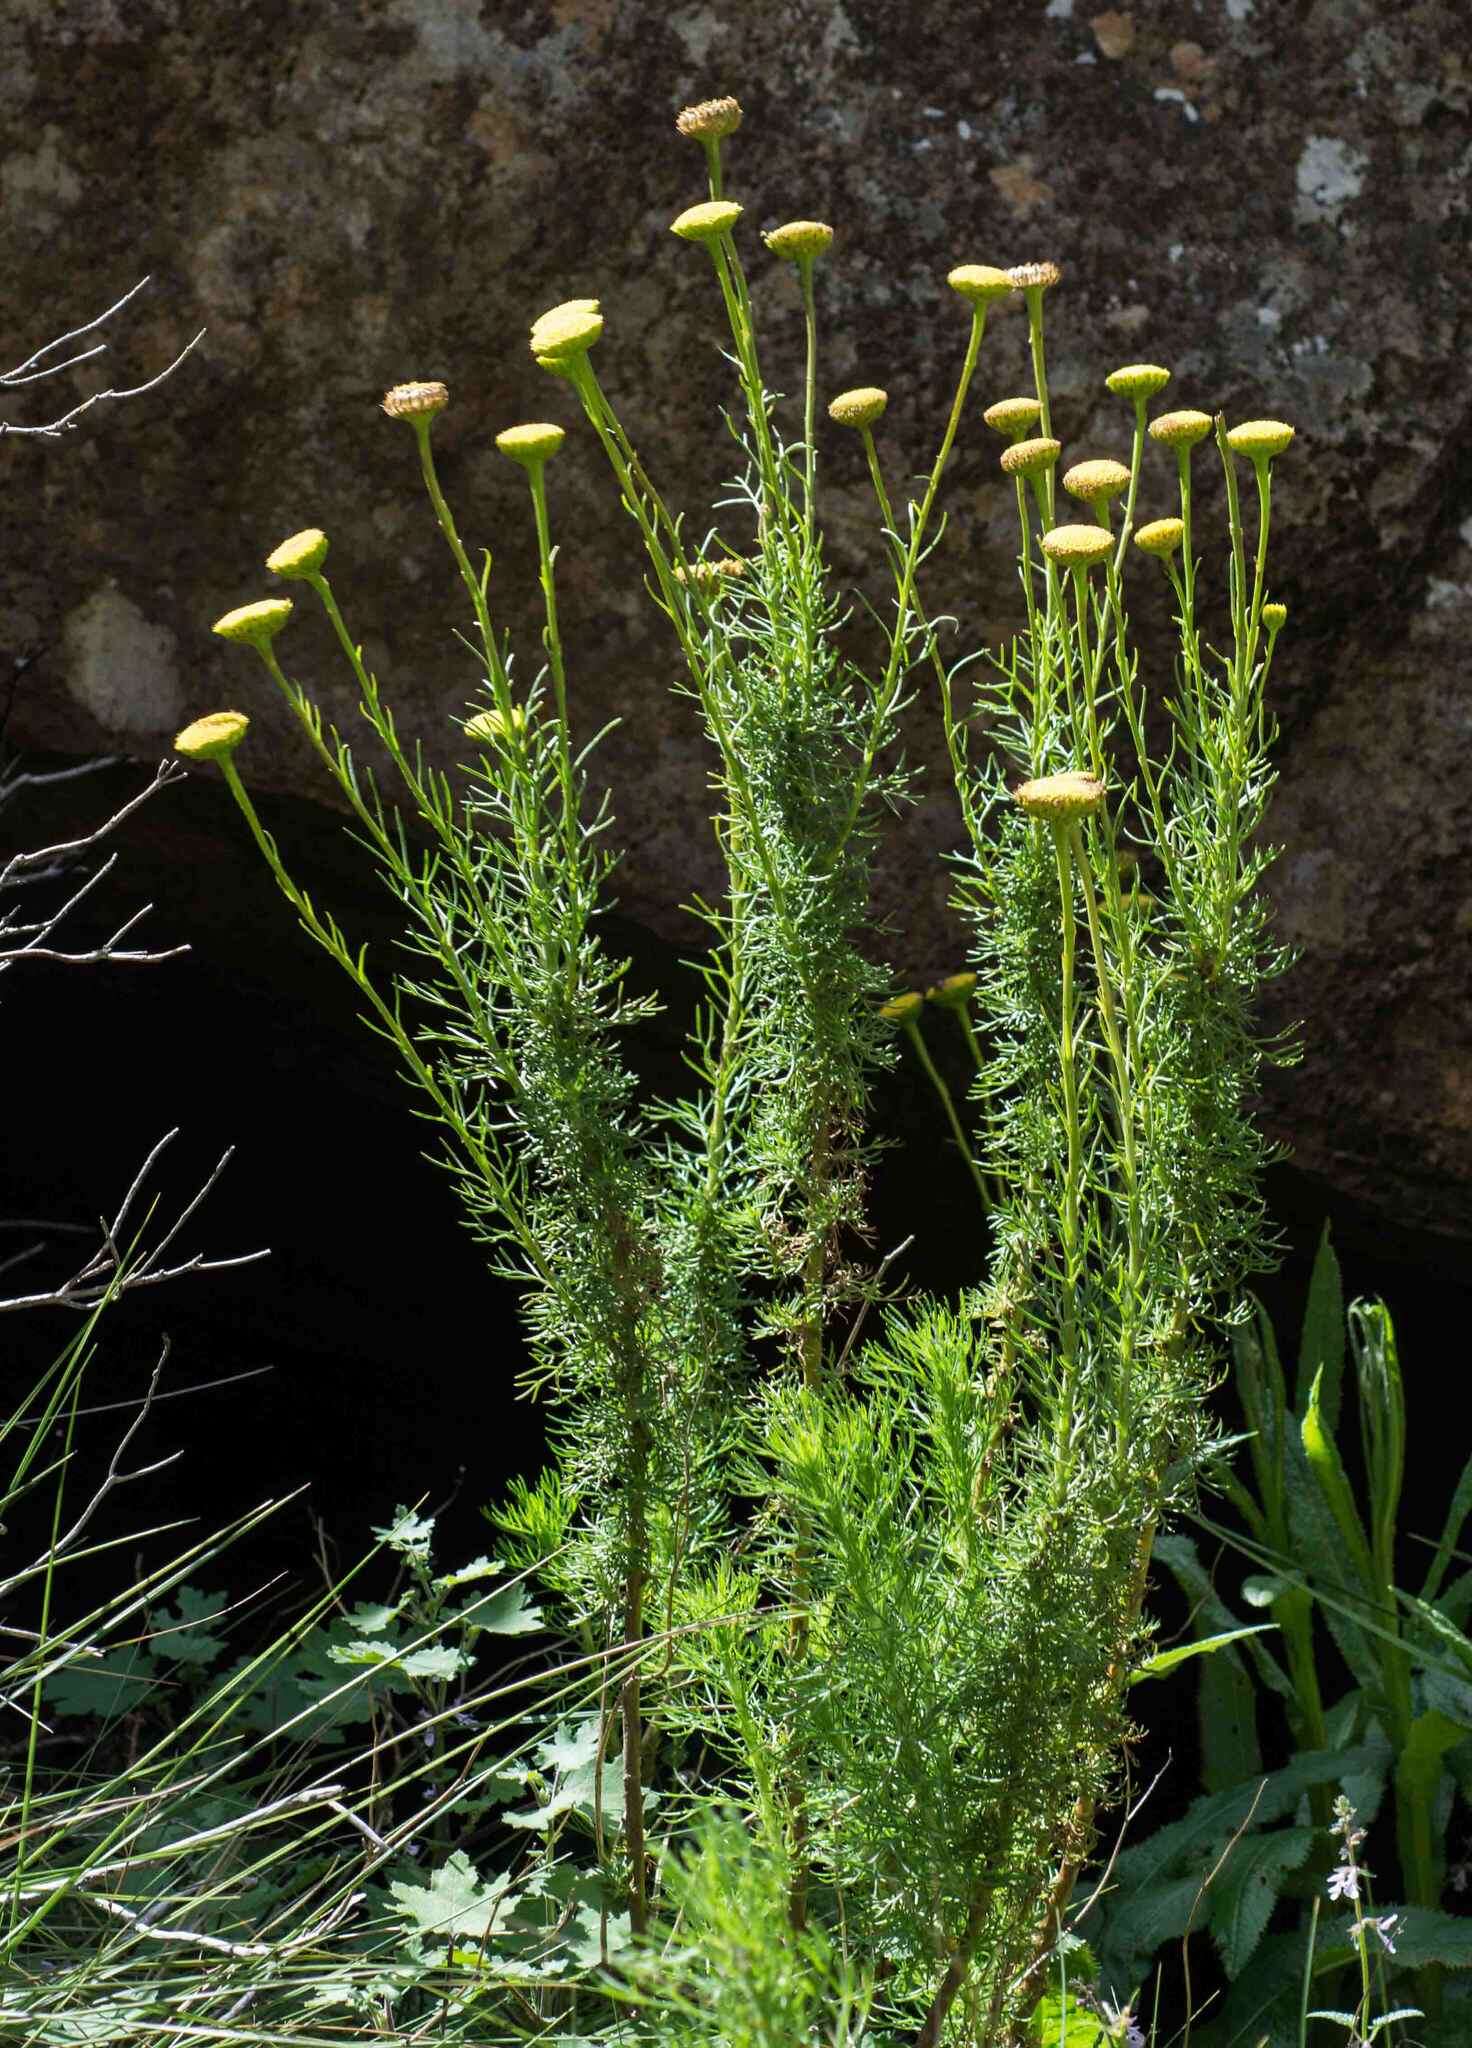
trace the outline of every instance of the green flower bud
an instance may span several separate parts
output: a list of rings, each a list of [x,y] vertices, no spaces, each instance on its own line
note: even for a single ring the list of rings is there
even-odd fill
[[[881,417],[887,407],[888,393],[880,387],[858,387],[839,394],[828,404],[829,417],[839,425],[855,428],[871,425]]]
[[[995,402],[984,410],[982,417],[989,428],[1015,441],[1040,420],[1042,407],[1038,399],[1019,396]]]
[[[1000,467],[1009,475],[1034,475],[1039,474],[1055,465],[1061,453],[1061,444],[1052,438],[1040,437],[1015,443],[1004,451],[1000,458]]]
[[[731,231],[744,209],[734,201],[710,200],[685,209],[671,224],[671,233],[693,242],[712,243]]]
[[[1211,416],[1198,411],[1184,410],[1161,415],[1149,423],[1148,432],[1151,438],[1167,446],[1191,448],[1212,432]]]
[[[992,266],[973,264],[963,264],[952,269],[947,276],[947,284],[971,305],[984,307],[998,299],[1011,298],[1016,287],[1013,277],[1007,272]]]
[[[271,598],[234,609],[215,621],[211,631],[229,641],[261,646],[270,642],[288,621],[293,610],[292,600],[285,598]]]
[[[306,529],[284,540],[268,557],[265,566],[283,579],[300,579],[313,575],[320,569],[328,550],[328,537],[319,529]]]
[[[1049,558],[1068,568],[1091,566],[1102,561],[1112,552],[1113,542],[1109,533],[1098,526],[1064,525],[1052,529],[1042,536],[1041,547]]]
[[[1270,459],[1284,452],[1295,437],[1295,428],[1277,420],[1252,420],[1229,429],[1226,436],[1228,446],[1235,453],[1249,458],[1256,462]]]
[[[489,710],[477,714],[467,721],[463,731],[467,737],[481,744],[494,745],[504,744],[510,737],[520,734],[525,729],[525,712],[521,706],[513,706],[508,721],[499,710]]]
[[[832,242],[834,231],[831,226],[817,221],[799,220],[781,225],[764,236],[765,246],[778,257],[794,261],[811,260],[825,252]]]
[[[1093,459],[1073,465],[1062,477],[1064,489],[1072,496],[1090,504],[1105,503],[1121,494],[1129,486],[1130,468],[1112,459]]]
[[[927,990],[927,1000],[941,1007],[960,1010],[965,1008],[976,984],[977,977],[974,972],[965,971],[952,974]]]
[[[235,711],[223,711],[204,716],[193,722],[177,734],[173,743],[175,752],[190,760],[201,761],[222,759],[232,753],[244,738],[250,723],[248,716]]]
[[[1133,399],[1150,397],[1158,394],[1170,380],[1171,372],[1165,367],[1147,363],[1136,363],[1123,366],[1110,373],[1105,380],[1106,386],[1112,393]]]
[[[504,430],[495,437],[497,449],[515,462],[527,469],[538,467],[560,449],[566,438],[565,431],[559,424],[538,422],[518,426]]]
[[[1134,544],[1147,554],[1163,560],[1173,555],[1180,546],[1184,536],[1184,525],[1179,517],[1167,517],[1144,524],[1134,533]]]

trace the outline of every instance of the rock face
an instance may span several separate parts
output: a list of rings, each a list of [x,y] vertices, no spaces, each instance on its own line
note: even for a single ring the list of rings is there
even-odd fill
[[[521,475],[494,451],[493,433],[523,418],[560,418],[572,431],[552,475],[566,637],[580,728],[622,719],[601,753],[622,824],[622,908],[666,938],[689,938],[677,905],[713,876],[702,755],[606,473],[565,387],[539,373],[524,347],[529,319],[566,296],[597,293],[608,317],[599,368],[649,465],[698,527],[734,460],[718,411],[729,390],[708,263],[666,232],[671,216],[703,193],[700,154],[671,125],[680,104],[735,91],[747,114],[728,161],[776,384],[800,377],[800,317],[790,271],[764,257],[755,230],[796,214],[832,220],[839,236],[819,275],[825,391],[876,381],[892,392],[882,445],[892,478],[929,464],[965,334],[943,274],[953,262],[1056,258],[1067,277],[1050,302],[1051,387],[1068,456],[1118,453],[1128,419],[1101,379],[1123,359],[1172,364],[1172,401],[1297,423],[1277,498],[1275,591],[1292,613],[1277,668],[1284,766],[1273,895],[1303,960],[1274,998],[1274,1021],[1303,1017],[1308,1059],[1275,1083],[1267,1114],[1304,1169],[1420,1228],[1472,1236],[1472,912],[1467,645],[1472,618],[1472,475],[1466,463],[1469,269],[1449,255],[1466,223],[1469,83],[1461,2],[1202,0],[1088,14],[1088,0],[927,6],[923,24],[888,0],[652,8],[639,0],[344,0],[311,9],[171,0],[13,0],[0,27],[7,362],[92,317],[147,269],[154,282],[118,319],[110,354],[54,382],[1,393],[0,418],[33,424],[102,386],[142,383],[204,325],[200,349],[157,392],[94,412],[59,441],[7,436],[0,649],[43,651],[17,678],[8,731],[23,746],[153,755],[185,717],[236,704],[256,721],[245,767],[263,790],[322,795],[256,664],[208,634],[217,613],[267,591],[263,555],[302,525],[329,530],[336,590],[404,725],[446,762],[476,675],[453,633],[464,606],[415,478],[411,437],[376,411],[383,387],[404,377],[444,377],[453,395],[436,440],[466,540],[495,547],[492,594],[530,669],[537,659],[532,544]],[[931,609],[954,612],[969,645],[995,643],[1016,621],[1010,498],[996,477],[996,444],[972,415],[957,446],[946,543],[929,570]],[[957,836],[940,777],[896,832],[880,880],[899,974],[923,976],[958,964],[940,855]],[[848,575],[874,563],[873,524],[856,442],[829,429],[820,448],[833,560]],[[288,665],[350,726],[353,699],[320,620],[292,625]],[[1025,386],[1024,332],[999,319],[983,359],[978,404]],[[1162,607],[1141,604],[1146,653],[1166,660]],[[935,764],[934,720],[916,706],[915,758]]]

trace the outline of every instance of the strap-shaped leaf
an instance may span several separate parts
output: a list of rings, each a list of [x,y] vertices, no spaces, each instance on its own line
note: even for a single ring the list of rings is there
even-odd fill
[[[1367,1596],[1374,1598],[1378,1590],[1370,1549],[1349,1482],[1321,1402],[1323,1373],[1316,1374],[1301,1425],[1302,1444],[1311,1470],[1330,1509],[1349,1558]]]
[[[1301,1335],[1296,1406],[1301,1417],[1307,1410],[1316,1380],[1322,1375],[1320,1401],[1328,1432],[1337,1433],[1346,1347],[1346,1319],[1340,1268],[1330,1242],[1329,1225],[1326,1220],[1313,1267]]]

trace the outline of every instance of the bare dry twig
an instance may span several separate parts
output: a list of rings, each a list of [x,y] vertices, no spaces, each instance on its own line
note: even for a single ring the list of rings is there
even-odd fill
[[[153,1211],[143,1218],[131,1243],[123,1243],[131,1228],[133,1212],[152,1169],[167,1146],[179,1135],[177,1128],[160,1138],[148,1155],[112,1219],[99,1218],[100,1243],[96,1251],[63,1283],[28,1295],[0,1297],[0,1312],[56,1306],[84,1313],[139,1287],[155,1285],[194,1273],[213,1272],[252,1263],[269,1255],[268,1248],[223,1258],[208,1258],[199,1253],[173,1264],[166,1263],[166,1253],[214,1187],[233,1154],[233,1147],[226,1150],[207,1178],[154,1245],[140,1252],[139,1243]]]
[[[101,315],[44,344],[10,371],[0,372],[0,391],[19,388],[62,373],[105,352],[108,344],[102,340],[60,361],[47,362],[43,360],[73,341],[95,332],[133,299],[151,280],[145,276]],[[106,401],[135,398],[154,390],[170,377],[201,339],[205,331],[201,329],[165,369],[138,385],[124,388],[112,387],[88,397],[50,421],[24,426],[0,418],[0,438],[9,433],[55,438],[73,427],[92,407]]]

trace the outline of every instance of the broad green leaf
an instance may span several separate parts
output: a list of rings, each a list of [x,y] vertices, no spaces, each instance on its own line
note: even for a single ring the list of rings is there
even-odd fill
[[[1289,1764],[1265,1776],[1196,1800],[1180,1820],[1167,1824],[1118,1856],[1115,1873],[1125,1896],[1136,1888],[1152,1887],[1187,1864],[1204,1877],[1215,1857],[1244,1824],[1263,1827],[1292,1815],[1303,1795],[1314,1785],[1342,1783],[1359,1773],[1385,1769],[1391,1752],[1382,1738],[1346,1750],[1302,1752]]]
[[[497,1575],[505,1569],[501,1561],[482,1556],[456,1570],[435,1579],[435,1590],[442,1592],[454,1590],[463,1585]]]
[[[414,1562],[428,1563],[435,1523],[434,1517],[422,1517],[410,1509],[398,1507],[392,1524],[386,1527],[374,1527],[372,1533],[392,1551]]]
[[[1210,1926],[1229,1978],[1236,1979],[1246,1967],[1265,1932],[1285,1876],[1303,1866],[1314,1846],[1315,1830],[1305,1827],[1290,1827],[1244,1838],[1232,1847],[1209,1892]]]
[[[456,1851],[424,1884],[401,1880],[390,1882],[389,1889],[399,1916],[421,1935],[452,1940],[459,1936],[479,1940],[486,1935],[509,1888],[509,1878],[500,1875],[484,1883],[463,1851]]]
[[[408,1677],[441,1682],[451,1681],[470,1667],[472,1661],[465,1653],[445,1644],[431,1644],[420,1649],[409,1652],[395,1660],[400,1668]]]
[[[1050,1993],[1041,2000],[1029,2023],[1030,2035],[1040,2048],[1108,2048],[1109,2036],[1099,2017],[1076,2002],[1072,1997]]]
[[[1261,1776],[1263,1766],[1257,1728],[1258,1689],[1238,1651],[1231,1649],[1210,1658],[1201,1668],[1199,1679],[1198,1718],[1202,1751],[1202,1786],[1208,1793],[1217,1792],[1248,1779]]]
[[[187,1585],[179,1589],[172,1606],[150,1615],[150,1648],[159,1661],[200,1671],[216,1661],[224,1647],[224,1636],[207,1625],[220,1617],[227,1603],[223,1594],[207,1595]]]
[[[1188,1660],[1213,1653],[1240,1640],[1269,1631],[1275,1625],[1270,1623],[1249,1627],[1241,1627],[1175,1646],[1167,1650],[1155,1653],[1137,1666],[1131,1678],[1131,1685],[1143,1680],[1162,1677]]]
[[[44,1681],[45,1712],[61,1715],[95,1716],[109,1722],[137,1709],[159,1682],[157,1665],[143,1644],[131,1643],[107,1650],[97,1659],[79,1654]]]
[[[1296,1406],[1302,1417],[1314,1397],[1315,1382],[1322,1375],[1319,1398],[1325,1426],[1331,1435],[1337,1432],[1340,1414],[1343,1371],[1346,1348],[1346,1319],[1340,1268],[1330,1242],[1329,1226],[1326,1220],[1312,1272],[1300,1342]]]
[[[513,1636],[538,1632],[545,1626],[542,1610],[532,1603],[523,1584],[517,1583],[468,1603],[446,1619],[469,1628],[499,1635]]]

